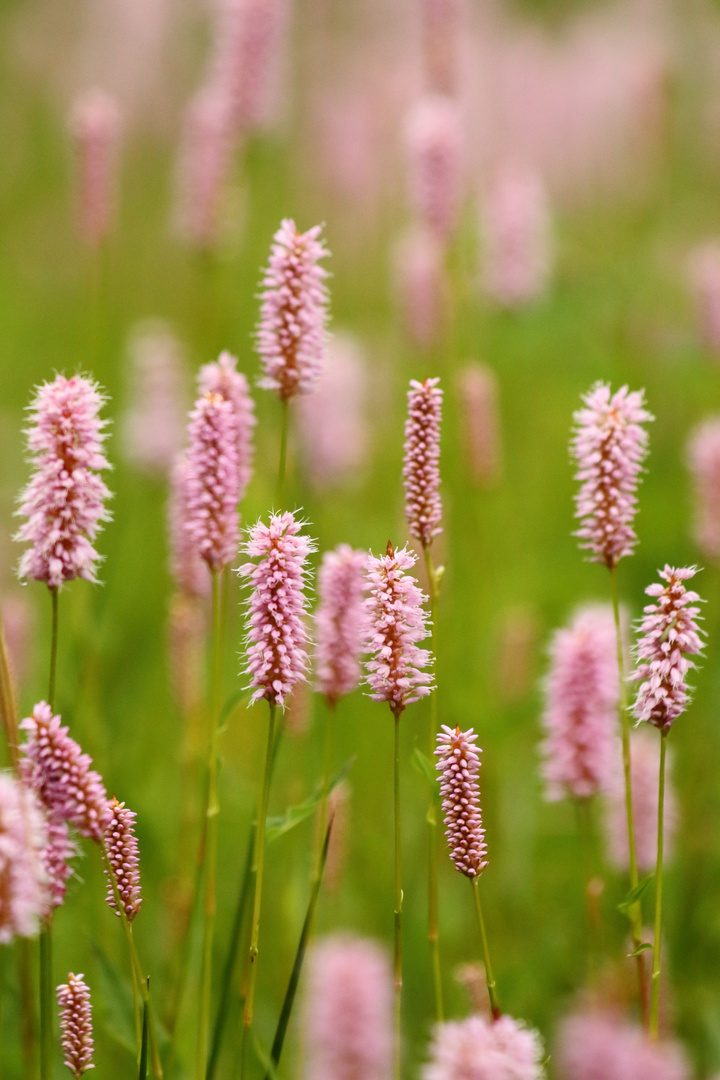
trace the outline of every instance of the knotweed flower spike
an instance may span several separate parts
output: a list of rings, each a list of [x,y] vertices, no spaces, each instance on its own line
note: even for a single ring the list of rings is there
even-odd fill
[[[365,579],[366,554],[353,550],[348,544],[342,544],[336,550],[325,553],[318,575],[318,588],[320,600],[315,618],[316,628],[316,654],[317,688],[333,706],[340,697],[350,692],[358,685],[361,673],[360,658],[363,642],[363,602]]]
[[[61,717],[53,714],[49,705],[43,701],[35,706],[31,716],[23,720],[19,726],[28,733],[27,741],[20,748],[24,756],[21,765],[22,775],[49,813],[63,819],[76,828],[84,836],[100,841],[103,834],[107,797],[100,774],[90,768],[91,759],[68,734],[68,727],[61,726]]]
[[[77,145],[79,181],[78,185],[79,221],[83,240],[92,247],[98,246],[110,233],[112,226],[117,147],[120,130],[120,114],[116,101],[102,90],[96,89],[88,93],[75,104],[71,120],[71,126]]]
[[[62,984],[57,987],[57,997],[60,1010],[60,1023],[62,1034],[62,1046],[65,1057],[64,1062],[75,1078],[81,1077],[86,1071],[95,1067],[91,1061],[94,1047],[92,1033],[92,1015],[89,989],[84,980],[84,975],[69,973],[67,984]]]
[[[657,737],[646,728],[640,728],[633,735],[631,741],[631,776],[636,854],[638,870],[643,874],[654,870],[656,858],[658,815],[658,777],[660,748]],[[608,859],[618,870],[629,869],[628,837],[626,821],[624,777],[618,767],[612,778],[605,818]],[[665,781],[664,804],[664,856],[671,856],[677,820],[677,806],[669,774]]]
[[[392,1012],[393,988],[390,964],[385,952],[380,946],[369,940],[338,935],[321,940],[311,952],[303,1022],[306,1051],[304,1080],[383,1080],[392,1075]]]
[[[306,681],[308,664],[308,633],[305,625],[307,558],[317,548],[310,537],[299,535],[303,522],[297,521],[291,512],[272,514],[268,525],[259,522],[249,530],[248,540],[242,550],[251,558],[260,559],[257,563],[248,562],[239,568],[240,575],[248,579],[253,589],[249,603],[246,673],[251,676],[252,702],[265,698],[272,705],[284,707],[286,698],[299,681]]]
[[[48,903],[47,881],[44,858],[47,842],[47,836],[44,818],[32,792],[19,780],[0,773],[0,945],[8,944],[15,936],[32,937],[38,932],[40,916],[46,914]]]
[[[252,475],[253,448],[252,441],[252,431],[256,423],[254,412],[254,405],[245,375],[237,370],[237,358],[224,350],[216,362],[205,365],[199,370],[198,387],[200,394],[213,393],[219,395],[230,403],[234,412],[236,428],[239,481],[238,501],[242,500]]]
[[[67,822],[56,813],[48,810],[46,816],[47,844],[42,853],[43,863],[47,879],[47,914],[51,913],[55,908],[63,904],[67,889],[66,883],[73,873],[70,861],[78,855],[78,848],[71,838]]]
[[[569,796],[582,799],[608,791],[615,763],[617,710],[620,692],[617,663],[615,627],[612,608],[598,605],[584,608],[577,612],[569,627],[556,631],[550,649],[551,668],[545,684],[545,707],[543,719],[546,736],[542,749],[544,759],[543,774],[547,784],[547,799],[554,800]]]
[[[428,347],[439,335],[448,304],[448,285],[443,264],[442,246],[437,239],[428,229],[417,226],[400,239],[395,251],[395,269],[398,296],[407,332],[414,343],[421,347]]]
[[[440,773],[440,791],[443,803],[443,812],[451,858],[459,872],[471,879],[476,879],[487,865],[486,855],[487,851],[480,807],[478,778],[480,766],[479,748],[474,745],[477,739],[472,728],[465,732],[442,725],[437,737],[438,747],[434,753],[439,759],[435,767]]]
[[[129,341],[130,379],[131,402],[122,422],[122,443],[125,457],[143,471],[160,476],[166,476],[183,445],[187,406],[185,401],[184,382],[185,374],[181,345],[170,327],[161,320],[147,320],[134,329]]]
[[[104,836],[108,857],[124,912],[128,922],[132,922],[137,914],[142,903],[140,883],[138,846],[134,831],[136,814],[114,797],[108,804],[104,824]],[[116,910],[115,892],[112,882],[108,879],[107,903]]]
[[[497,174],[487,196],[483,210],[483,275],[487,293],[499,306],[515,308],[539,299],[547,292],[552,268],[552,251],[549,216],[544,189],[538,176],[533,173],[505,167]]]
[[[186,112],[178,165],[176,223],[177,231],[189,244],[198,249],[208,249],[217,244],[220,238],[223,215],[223,200],[228,180],[235,142],[232,132],[231,105],[225,88],[211,85],[201,89],[190,103]]]
[[[237,550],[239,531],[237,510],[239,490],[239,469],[237,445],[237,424],[232,404],[216,393],[207,393],[198,399],[190,418],[186,489],[187,529],[196,550],[214,573],[221,570],[231,562]]]
[[[409,161],[409,177],[413,204],[421,220],[441,242],[445,242],[456,225],[462,191],[462,131],[458,107],[452,99],[440,94],[430,94],[420,100],[412,110],[407,121],[406,136]]]
[[[269,125],[276,110],[279,82],[288,11],[288,0],[223,0],[217,5],[218,13],[212,79],[215,84],[223,87],[230,101],[233,127],[242,134]]]
[[[688,1063],[680,1047],[674,1042],[650,1042],[641,1028],[630,1023],[621,1016],[608,1011],[584,1010],[570,1015],[562,1021],[558,1035],[556,1051],[553,1057],[557,1067],[559,1080],[690,1080],[691,1074]]]
[[[293,221],[286,218],[275,235],[269,262],[262,282],[261,315],[257,339],[257,347],[264,366],[264,375],[259,381],[258,386],[276,391],[281,401],[287,401],[297,394],[312,390],[323,365],[325,347],[328,295],[325,283],[328,273],[318,262],[330,254],[320,239],[321,227],[317,225],[304,233],[299,233]]]
[[[469,364],[458,373],[457,384],[462,413],[464,441],[469,471],[474,479],[484,484],[490,484],[498,479],[502,464],[500,421],[498,402],[498,386],[496,376],[489,366],[478,362]]]
[[[422,383],[411,379],[408,395],[408,418],[405,425],[405,438],[403,474],[405,493],[405,513],[411,535],[419,539],[424,548],[430,547],[433,537],[441,533],[442,507],[440,495],[440,428],[443,392],[439,387],[440,378],[428,378]]]
[[[715,560],[720,559],[720,418],[714,417],[706,420],[693,430],[688,446],[688,462],[695,491],[695,514],[694,533],[695,541],[706,556]]]
[[[633,553],[637,540],[632,525],[637,506],[636,491],[643,461],[647,453],[648,436],[642,425],[654,419],[645,408],[643,391],[630,392],[626,386],[613,394],[608,384],[598,383],[583,397],[584,407],[574,414],[576,425],[571,446],[579,467],[576,478],[582,484],[576,499],[576,516],[581,519],[581,527],[576,533],[583,547],[591,552],[591,561],[603,563],[611,569],[625,556]]]
[[[201,597],[209,594],[211,582],[207,563],[200,555],[193,538],[189,514],[188,491],[189,468],[186,455],[182,454],[177,457],[171,474],[168,510],[168,521],[170,560],[170,568],[176,587],[181,594],[191,597]]]
[[[539,1034],[511,1017],[503,1016],[492,1022],[480,1016],[472,1016],[462,1021],[446,1022],[436,1026],[430,1052],[430,1062],[423,1067],[422,1080],[541,1080],[545,1075],[543,1064],[544,1052]]]
[[[430,663],[430,653],[416,644],[428,637],[428,616],[421,606],[426,598],[411,575],[406,573],[416,562],[416,555],[406,548],[395,551],[389,542],[386,555],[378,558],[370,555],[368,560],[367,585],[371,595],[364,600],[366,647],[372,658],[366,662],[366,682],[371,689],[371,698],[376,701],[387,702],[396,718],[402,713],[407,705],[429,695],[433,688],[431,674],[422,670]]]
[[[676,718],[683,713],[689,701],[689,688],[685,680],[688,670],[696,666],[688,657],[700,653],[702,632],[696,624],[700,609],[694,604],[701,599],[697,593],[686,589],[684,582],[693,577],[697,571],[695,567],[678,569],[667,566],[658,574],[666,584],[652,584],[646,590],[647,595],[657,598],[656,603],[645,606],[639,629],[641,636],[637,644],[638,665],[632,677],[640,683],[633,711],[638,721],[648,721],[665,734]]]
[[[39,388],[30,408],[32,422],[27,431],[28,445],[34,459],[35,473],[20,497],[18,513],[28,519],[15,536],[17,540],[33,544],[20,559],[19,576],[44,581],[52,589],[78,577],[93,581],[99,556],[92,545],[102,522],[110,517],[103,503],[110,493],[97,472],[110,467],[102,452],[105,422],[98,415],[104,399],[96,384],[82,376],[65,377],[59,374],[52,383],[46,383]]]

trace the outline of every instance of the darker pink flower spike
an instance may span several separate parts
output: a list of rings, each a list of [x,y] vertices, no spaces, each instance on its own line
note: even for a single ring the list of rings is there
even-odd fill
[[[237,443],[237,420],[231,403],[216,393],[207,393],[198,399],[190,418],[185,496],[186,500],[186,527],[196,551],[212,571],[219,571],[231,562],[237,550],[239,531],[237,508],[239,492],[239,469]]]
[[[476,878],[487,865],[486,855],[487,851],[480,807],[478,778],[480,766],[479,748],[474,745],[477,739],[472,728],[463,733],[458,726],[454,729],[442,724],[437,737],[438,748],[434,751],[439,760],[436,765],[441,783],[440,791],[443,802],[443,811],[451,859],[460,872],[471,879]]]
[[[439,470],[440,448],[440,428],[443,392],[439,387],[440,378],[430,378],[421,383],[411,379],[408,395],[408,418],[405,425],[405,438],[403,474],[406,500],[405,513],[411,535],[419,539],[423,547],[428,547],[434,537],[441,532],[442,506],[440,495],[440,474]]]
[[[366,557],[363,552],[353,550],[348,544],[341,544],[335,551],[325,552],[319,572],[318,587],[320,600],[315,617],[317,642],[316,651],[317,688],[334,705],[341,696],[350,692],[358,685],[360,678],[360,657],[363,641],[363,625],[362,618]]]
[[[104,824],[104,838],[117,889],[124,912],[128,922],[132,922],[140,909],[142,902],[140,882],[138,845],[134,830],[134,823],[137,815],[114,797],[108,804]],[[114,910],[117,906],[112,881],[108,879],[107,902]]]
[[[94,1047],[92,1033],[92,1017],[89,988],[84,981],[84,975],[69,973],[68,983],[57,986],[57,997],[60,1010],[60,1023],[62,1034],[62,1046],[65,1057],[64,1062],[75,1078],[79,1078],[88,1070],[94,1068],[92,1057]]]

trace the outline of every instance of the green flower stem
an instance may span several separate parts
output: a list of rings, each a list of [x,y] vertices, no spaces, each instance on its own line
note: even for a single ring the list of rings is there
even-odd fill
[[[50,915],[43,923],[40,935],[40,979],[39,994],[40,1016],[40,1074],[41,1080],[52,1080],[53,1067],[53,997],[52,954],[52,919]]]
[[[400,1080],[401,1072],[401,1030],[402,1008],[402,907],[403,899],[402,884],[401,837],[400,768],[400,712],[393,712],[394,718],[394,960],[395,1022],[394,1069],[395,1080]]]
[[[499,1019],[501,1015],[496,985],[492,969],[489,952],[485,925],[480,898],[478,877],[471,878],[475,907],[481,939],[486,981],[490,1004],[491,1017],[493,1021]]]
[[[655,908],[650,1016],[649,1023],[649,1032],[652,1039],[658,1038],[661,965],[663,876],[664,810],[665,770],[667,737],[670,729],[661,732],[661,744],[659,774],[657,852],[655,884]]]
[[[281,433],[279,465],[277,489],[277,502],[276,511],[281,511],[283,504],[287,465],[288,430],[289,428],[289,404],[288,400],[283,400],[281,404],[282,408]]]
[[[596,884],[598,880],[595,873],[594,831],[593,826],[592,803],[590,798],[574,798],[574,802],[581,845],[584,871],[584,896],[587,919],[587,948],[589,977],[591,985],[596,980],[599,960],[601,953],[601,910],[598,902],[599,894]],[[600,892],[602,889],[602,882],[600,882]]]
[[[49,683],[48,704],[52,710],[54,707],[56,682],[57,654],[58,642],[58,587],[50,587],[52,607],[51,638]]]
[[[438,911],[439,907],[438,892],[439,861],[437,819],[437,797],[435,792],[431,791],[426,819],[429,827],[428,842],[428,939],[431,952],[435,1005],[435,1019],[439,1023],[444,1021],[443,995],[439,941]],[[439,578],[433,563],[430,545],[423,545],[423,550],[429,586],[430,616],[431,623],[430,646],[435,664],[437,664],[437,630],[435,626],[437,602],[439,594]],[[437,689],[430,695],[428,757],[433,762],[438,725],[438,703]]]
[[[320,879],[325,839],[329,797],[329,788],[331,780],[334,752],[336,717],[336,701],[329,701],[325,719],[322,783],[322,797],[319,809],[318,836],[311,887]]]

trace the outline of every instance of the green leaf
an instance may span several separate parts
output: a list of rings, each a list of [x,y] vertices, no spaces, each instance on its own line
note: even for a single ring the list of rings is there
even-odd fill
[[[655,874],[650,874],[637,884],[638,885],[629,891],[621,902],[617,905],[617,909],[622,913],[628,916],[635,904],[639,901],[653,879]]]
[[[311,795],[301,802],[287,808],[282,816],[268,818],[266,829],[266,844],[270,843],[282,836],[310,817],[325,797],[329,796],[347,775],[355,760],[353,756],[343,767],[329,783],[326,789],[321,786]]]
[[[435,789],[437,785],[437,772],[434,767],[433,763],[417,746],[413,751],[411,757],[411,762],[416,771],[427,779]]]
[[[232,714],[240,705],[249,701],[250,695],[250,691],[246,689],[239,689],[232,693],[225,702],[222,709],[220,719],[220,724],[222,727]]]
[[[103,1002],[104,1026],[109,1035],[118,1043],[135,1056],[137,1050],[135,1032],[133,997],[131,984],[129,980],[123,977],[98,943],[94,941],[92,948],[99,967],[99,1000]]]
[[[638,945],[631,953],[627,954],[630,958],[636,957],[642,954],[645,951],[650,950],[654,947],[651,943],[643,942]]]

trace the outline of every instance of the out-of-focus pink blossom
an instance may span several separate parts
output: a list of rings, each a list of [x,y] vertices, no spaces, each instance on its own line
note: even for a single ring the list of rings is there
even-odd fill
[[[325,345],[328,297],[325,281],[329,274],[318,262],[330,254],[319,238],[322,227],[316,226],[304,233],[299,233],[293,221],[285,218],[274,237],[269,263],[263,278],[261,317],[258,329],[257,347],[264,366],[264,375],[259,382],[260,387],[276,391],[283,402],[300,393],[305,393],[313,389],[323,367]]]
[[[696,620],[700,609],[695,604],[701,598],[693,591],[686,589],[684,582],[696,575],[697,568],[674,568],[667,565],[658,574],[666,584],[652,584],[645,590],[647,595],[658,598],[656,603],[645,606],[644,615],[639,627],[640,637],[637,644],[638,666],[632,676],[640,684],[633,710],[638,721],[647,721],[666,733],[676,718],[685,711],[689,700],[689,688],[686,682],[687,672],[696,665],[688,657],[700,653],[702,647],[700,630]]]
[[[503,1016],[491,1022],[476,1014],[462,1021],[447,1022],[436,1025],[430,1051],[430,1062],[424,1066],[422,1073],[423,1080],[542,1080],[544,1073],[543,1065],[544,1051],[539,1034],[511,1017]]]
[[[412,199],[415,210],[423,224],[443,243],[447,241],[457,223],[462,193],[463,166],[462,157],[462,129],[457,105],[452,99],[438,94],[431,94],[419,100],[409,115],[406,126],[409,176]]]
[[[423,547],[428,547],[435,536],[441,532],[442,506],[440,495],[440,430],[443,392],[439,386],[440,378],[430,378],[421,383],[411,379],[408,394],[408,416],[405,426],[405,437],[403,475],[405,492],[405,512],[410,534],[420,540]]]
[[[430,653],[416,644],[428,637],[428,616],[421,605],[425,598],[413,576],[407,573],[416,563],[416,555],[405,547],[395,552],[389,542],[386,555],[378,558],[369,555],[367,587],[371,593],[364,601],[365,617],[366,649],[371,658],[366,661],[366,683],[370,686],[372,700],[387,702],[396,718],[402,713],[407,705],[430,693],[433,688],[431,674],[423,670],[430,661]]]
[[[568,627],[556,632],[550,648],[551,667],[545,686],[545,707],[543,719],[546,737],[542,747],[544,761],[543,774],[547,783],[547,798],[555,800],[569,795],[578,798],[586,798],[607,791],[611,782],[616,744],[619,685],[614,618],[611,607],[598,605],[580,609]]]
[[[383,949],[372,941],[347,935],[338,935],[318,941],[310,956],[303,1024],[306,1050],[304,1080],[386,1080],[392,1071],[392,1014],[393,986],[389,959]]]
[[[647,454],[648,435],[642,425],[654,419],[645,408],[643,391],[630,392],[626,385],[613,395],[609,384],[596,383],[583,398],[584,407],[574,414],[575,427],[571,448],[578,464],[576,478],[581,485],[576,501],[576,517],[581,518],[581,527],[575,534],[581,541],[581,546],[591,551],[591,560],[613,567],[625,556],[633,553],[637,538],[632,525],[637,507],[636,492],[643,461]]]
[[[693,482],[695,498],[695,510],[694,533],[696,542],[705,555],[712,559],[720,559],[720,416],[705,420],[693,430],[688,445],[688,462]]]
[[[102,90],[96,89],[87,93],[74,104],[71,120],[72,132],[76,141],[78,162],[78,201],[80,230],[84,242],[95,248],[107,238],[112,228],[114,207],[116,162],[120,129],[120,113],[116,100]]]
[[[310,480],[316,488],[323,489],[342,483],[360,468],[366,457],[368,441],[367,422],[365,414],[366,392],[366,376],[364,360],[358,343],[348,335],[334,336],[329,344],[327,362],[312,394],[303,395],[299,400],[297,414],[302,454]]]
[[[364,552],[353,550],[348,544],[341,544],[336,550],[325,553],[318,575],[319,603],[315,618],[316,626],[316,654],[317,688],[334,706],[340,697],[350,692],[358,685],[361,673],[360,658],[363,642],[363,603],[366,557]]]
[[[230,103],[225,92],[216,86],[208,86],[199,91],[189,104],[185,117],[178,164],[176,222],[178,232],[191,245],[204,249],[216,246],[220,237],[223,214],[223,201],[227,185],[235,142],[232,132]]]
[[[204,690],[204,650],[206,631],[206,621],[202,607],[195,598],[181,592],[172,599],[168,615],[167,632],[169,671],[172,690],[179,709],[184,716],[189,717],[201,704]],[[201,565],[207,581],[207,569],[201,560]]]
[[[92,1032],[92,1014],[89,989],[84,980],[84,975],[69,973],[68,982],[57,987],[57,997],[60,1010],[60,1023],[62,1034],[62,1046],[65,1057],[64,1062],[75,1078],[79,1078],[88,1070],[94,1068],[92,1057],[94,1046]]]
[[[138,845],[134,830],[136,813],[114,798],[108,802],[103,827],[103,832],[108,858],[115,880],[115,884],[127,922],[132,922],[140,909],[142,902],[140,879]],[[115,890],[106,870],[108,881],[106,899],[111,908],[116,909]]]
[[[197,552],[213,572],[219,571],[232,561],[237,550],[239,531],[238,515],[239,475],[237,443],[237,423],[232,404],[217,394],[209,393],[199,397],[190,419],[185,488],[186,510],[186,529]]]
[[[17,685],[23,686],[28,665],[34,626],[34,612],[25,595],[11,594],[3,597],[2,608],[2,623],[12,673]]]
[[[470,879],[476,878],[487,865],[485,835],[480,807],[478,778],[480,766],[479,748],[474,745],[477,739],[472,728],[463,733],[457,725],[454,730],[445,725],[441,725],[442,730],[437,735],[438,748],[434,751],[439,760],[435,766],[440,774],[440,792],[443,804],[443,813],[451,859],[459,871]]]
[[[77,845],[71,840],[67,822],[56,813],[48,809],[46,817],[47,842],[42,854],[42,859],[47,881],[47,914],[64,902],[67,887],[66,883],[72,875],[72,868],[69,861],[78,855]]]
[[[554,1057],[558,1071],[559,1080],[690,1080],[691,1073],[686,1057],[678,1044],[670,1041],[651,1042],[640,1028],[614,1013],[595,1010],[587,1010],[567,1016],[560,1025]]]
[[[245,375],[237,370],[237,358],[224,350],[216,362],[205,365],[200,369],[198,380],[198,389],[200,394],[209,393],[218,394],[231,404],[235,417],[237,441],[237,452],[239,476],[239,488],[238,501],[242,500],[252,475],[253,448],[252,434],[256,421],[253,402]]]
[[[416,227],[406,234],[397,246],[395,254],[395,270],[399,298],[406,328],[414,343],[425,348],[438,337],[444,320],[447,304],[447,284],[444,267],[442,247],[426,228]]]
[[[516,307],[537,300],[547,292],[552,266],[549,214],[542,184],[535,174],[506,166],[497,173],[487,193],[483,206],[483,273],[485,289],[495,302],[506,307]]]
[[[9,943],[15,936],[30,937],[38,933],[39,919],[47,910],[47,880],[43,856],[47,843],[47,833],[42,813],[31,791],[21,781],[0,773],[0,945]]]
[[[689,274],[691,287],[694,292],[700,336],[706,348],[714,354],[720,354],[720,241],[714,240],[699,246],[691,255],[689,261]]]
[[[189,521],[188,492],[188,462],[184,453],[177,457],[171,473],[170,496],[168,510],[168,518],[170,557],[170,569],[180,592],[188,596],[202,597],[210,592],[210,577],[207,564],[200,555],[188,527]]]
[[[645,729],[640,729],[633,734],[631,740],[631,775],[635,844],[638,869],[644,873],[654,870],[657,852],[658,788],[660,746],[658,736]],[[629,869],[628,843],[624,777],[618,758],[611,783],[606,814],[607,851],[610,862],[619,870]],[[664,805],[664,858],[671,858],[677,821],[677,807],[671,777],[671,755],[667,754]]]
[[[441,93],[452,94],[456,87],[458,80],[459,43],[458,39],[459,31],[460,0],[420,0],[419,6],[420,10],[425,70],[427,82],[432,89]]]
[[[249,557],[260,559],[257,563],[248,562],[240,567],[239,573],[249,581],[253,589],[249,604],[246,672],[251,678],[250,684],[254,691],[251,702],[266,698],[272,706],[284,706],[286,698],[297,683],[306,681],[308,662],[308,635],[305,623],[307,558],[316,548],[313,539],[299,534],[303,523],[296,520],[291,512],[271,514],[269,525],[259,522],[250,529],[248,539],[243,549]]]
[[[95,582],[95,569],[99,556],[92,545],[102,522],[110,517],[104,504],[110,493],[97,472],[110,467],[102,451],[106,421],[99,419],[99,411],[104,399],[95,383],[82,376],[65,377],[59,374],[52,383],[45,383],[39,388],[30,408],[32,424],[27,430],[28,444],[34,460],[35,472],[20,498],[19,514],[28,518],[15,537],[33,545],[21,558],[19,571],[21,579],[27,577],[46,582],[53,589],[77,577]]]
[[[130,402],[122,424],[122,438],[125,457],[139,468],[151,474],[166,475],[183,444],[186,410],[184,368],[180,344],[168,325],[160,320],[150,320],[137,326],[130,338],[129,351],[131,364],[130,381]]]
[[[457,375],[457,388],[460,401],[466,459],[469,470],[474,479],[484,484],[490,484],[498,479],[502,467],[501,428],[498,403],[498,386],[495,374],[488,365],[474,362],[465,366]]]

